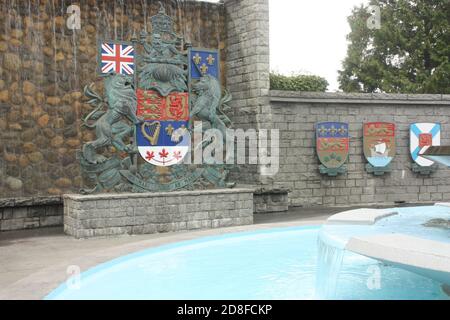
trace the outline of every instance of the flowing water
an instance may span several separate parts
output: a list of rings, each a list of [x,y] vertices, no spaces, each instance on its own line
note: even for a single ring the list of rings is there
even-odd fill
[[[318,253],[316,279],[316,298],[321,299],[331,299],[336,297],[336,290],[337,284],[341,270],[345,251],[345,249],[329,244],[319,235],[317,243],[318,249]]]
[[[398,209],[398,215],[391,216],[382,219],[373,225],[326,225],[322,227],[318,237],[318,260],[316,280],[316,296],[320,298],[332,299],[339,296],[338,290],[342,285],[341,280],[347,276],[349,271],[359,273],[364,270],[355,271],[351,265],[346,264],[345,260],[347,256],[359,257],[344,250],[349,239],[354,236],[366,236],[371,235],[399,233],[445,243],[450,243],[450,229],[446,228],[432,228],[424,226],[431,221],[444,221],[450,219],[450,208],[441,206],[431,206],[427,207],[420,207],[402,208]],[[378,273],[383,264],[378,263],[369,273],[373,272]]]

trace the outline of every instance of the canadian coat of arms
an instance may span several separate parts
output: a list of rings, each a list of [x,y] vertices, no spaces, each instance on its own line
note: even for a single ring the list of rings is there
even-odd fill
[[[345,164],[348,158],[349,150],[349,128],[347,123],[337,122],[323,122],[316,124],[316,144],[317,154],[320,161],[322,163],[319,169],[321,173],[331,176],[337,176],[338,174],[347,172]]]
[[[372,122],[368,123],[365,123],[363,127],[363,141],[364,155],[369,163],[366,166],[367,172],[377,175],[382,175],[386,172],[390,172],[390,164],[394,157],[396,148],[395,139],[395,124],[383,122]]]
[[[83,120],[83,125],[95,131],[96,139],[85,144],[78,154],[82,169],[90,187],[82,189],[83,194],[105,191],[126,191],[139,192],[218,187],[230,187],[234,184],[226,182],[228,172],[234,167],[220,164],[214,165],[193,165],[183,162],[191,150],[193,126],[193,120],[201,121],[202,127],[218,129],[225,134],[231,122],[226,113],[231,97],[220,85],[220,58],[218,50],[193,48],[174,32],[173,21],[162,5],[159,12],[151,18],[151,33],[141,32],[139,38],[135,37],[131,42],[104,41],[99,44],[99,74],[104,77],[105,95],[99,95],[93,85],[87,86],[84,91],[94,109]],[[214,141],[202,141],[202,147]]]

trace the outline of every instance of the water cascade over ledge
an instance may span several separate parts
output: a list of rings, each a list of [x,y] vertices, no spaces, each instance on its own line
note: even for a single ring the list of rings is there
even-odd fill
[[[327,224],[322,227],[318,237],[318,263],[316,275],[316,299],[335,299],[339,290],[339,282],[348,280],[352,274],[353,280],[366,284],[370,290],[371,271],[376,270],[381,282],[381,272],[387,267],[391,270],[402,269],[436,281],[442,284],[442,288],[447,288],[450,283],[450,230],[448,226],[450,215],[449,205],[435,205],[437,206],[422,207],[420,211],[413,207],[386,210],[368,209],[353,210],[330,217]],[[369,268],[366,274],[349,271],[345,262],[347,258],[357,260],[363,256],[373,259],[373,268]],[[341,272],[344,263],[348,274]]]

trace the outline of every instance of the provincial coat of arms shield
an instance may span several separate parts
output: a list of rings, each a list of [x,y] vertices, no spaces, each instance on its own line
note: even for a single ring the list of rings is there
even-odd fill
[[[316,124],[316,146],[318,158],[322,164],[320,168],[321,173],[327,174],[331,176],[335,176],[339,173],[345,172],[344,164],[346,163],[349,152],[349,128],[347,123],[337,122],[323,122]]]
[[[420,167],[430,167],[436,163],[419,155],[430,146],[440,146],[441,129],[441,125],[438,123],[414,123],[410,125],[410,151],[412,158],[417,166],[416,165],[416,169],[420,169]]]
[[[369,123],[365,123],[363,127],[363,142],[364,154],[369,164],[367,167],[369,172],[377,171],[380,175],[382,171],[388,171],[388,167],[395,155],[396,150],[395,135],[395,124],[384,122],[371,122]]]

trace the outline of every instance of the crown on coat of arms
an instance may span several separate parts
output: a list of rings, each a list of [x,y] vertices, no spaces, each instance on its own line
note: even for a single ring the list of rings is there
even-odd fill
[[[160,6],[159,12],[155,16],[151,17],[152,31],[154,33],[172,33],[173,31],[173,22],[171,17],[166,14],[166,10],[161,2],[159,2]]]

